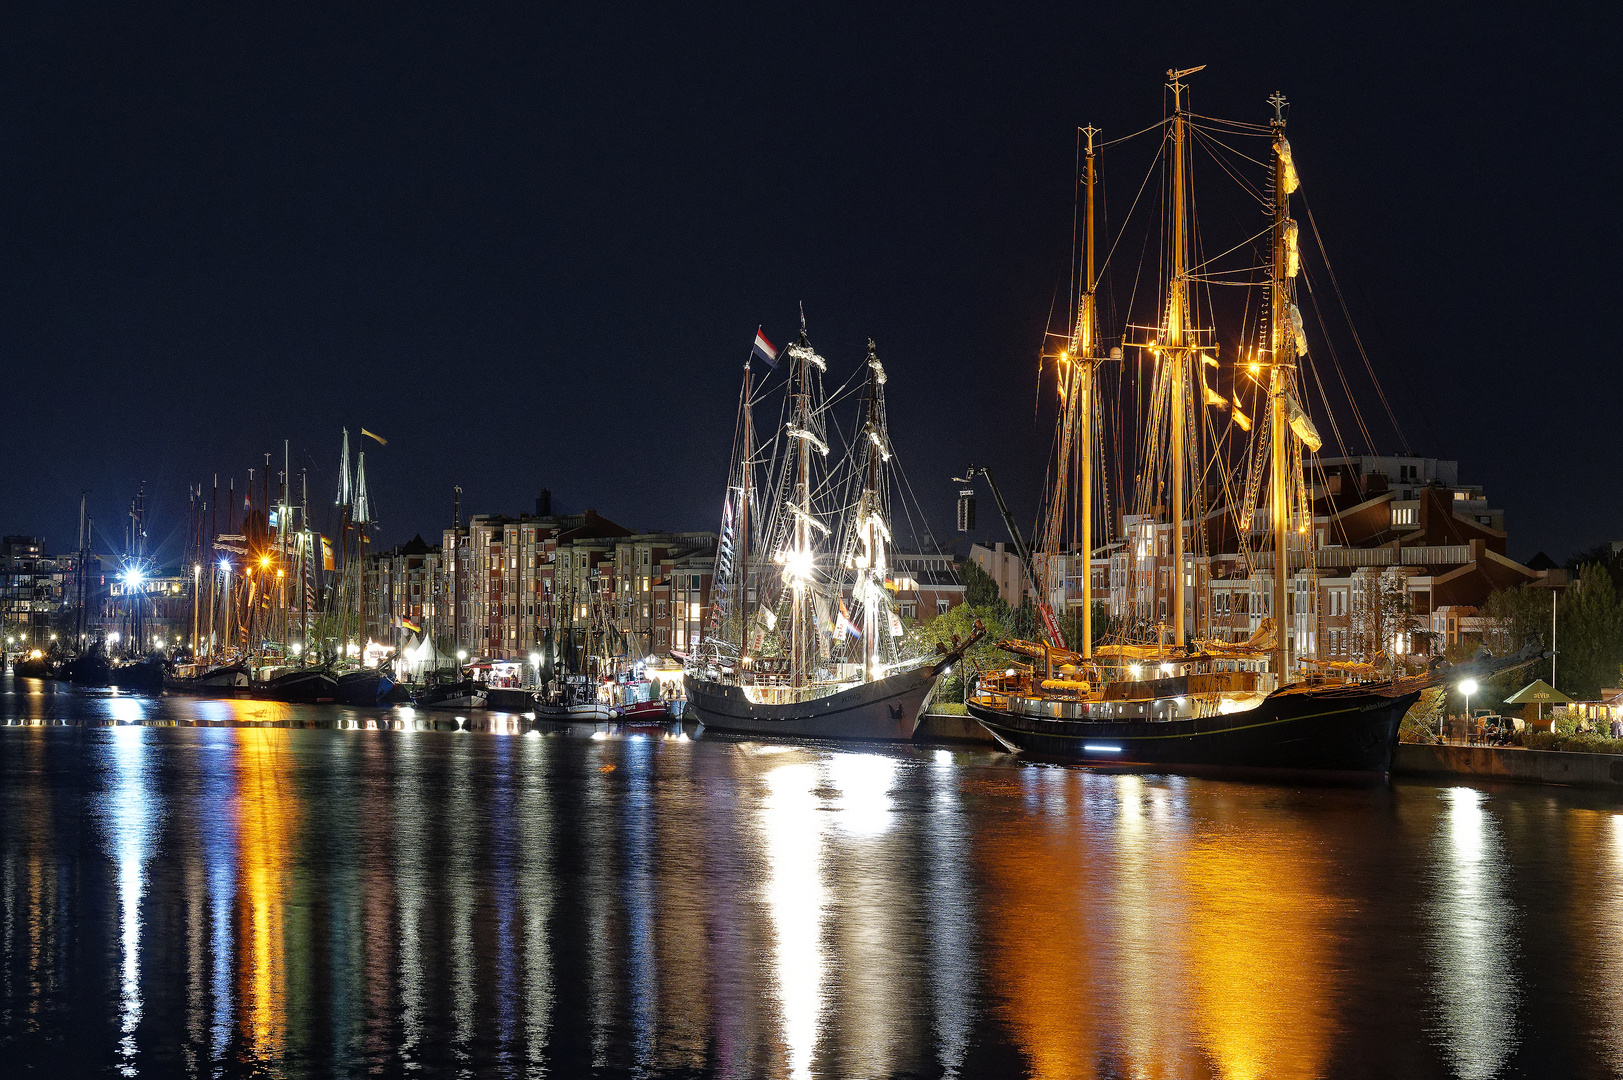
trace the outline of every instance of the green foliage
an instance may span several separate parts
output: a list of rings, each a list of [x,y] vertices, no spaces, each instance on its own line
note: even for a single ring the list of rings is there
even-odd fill
[[[963,703],[932,701],[929,712],[934,714],[945,715],[967,715],[967,708]]]
[[[964,662],[954,666],[954,670],[940,681],[935,697],[937,703],[962,702],[964,694],[963,669],[967,664],[972,670],[985,670],[1005,666],[1008,662],[1006,654],[996,648],[995,641],[1009,636],[1004,620],[995,606],[979,607],[964,603],[925,623],[915,623],[906,630],[903,643],[904,655],[917,656],[936,652],[937,642],[951,650],[954,636],[961,642],[971,637],[975,620],[980,619],[986,627],[986,635],[968,651]]]
[[[1557,635],[1559,689],[1578,700],[1597,700],[1602,688],[1617,685],[1623,658],[1623,606],[1619,602],[1616,588],[1605,565],[1591,562],[1581,569],[1578,581],[1567,590],[1558,604]]]
[[[979,564],[972,560],[966,560],[962,566],[960,576],[965,587],[965,603],[976,608],[987,608],[1002,601],[997,583]]]
[[[1580,735],[1562,734],[1555,732],[1534,731],[1525,733],[1524,744],[1527,749],[1623,755],[1623,741],[1599,735]]]

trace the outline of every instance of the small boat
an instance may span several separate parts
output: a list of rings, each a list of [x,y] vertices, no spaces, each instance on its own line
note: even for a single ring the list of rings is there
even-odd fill
[[[46,658],[36,650],[33,654],[19,655],[13,662],[13,676],[20,678],[46,678],[50,676],[49,664]]]
[[[536,720],[554,722],[582,722],[593,723],[611,721],[615,716],[610,706],[600,703],[586,703],[570,705],[553,704],[536,704],[535,712]]]
[[[628,725],[641,724],[657,724],[662,726],[670,721],[671,717],[667,703],[661,699],[627,703],[614,708],[618,718]]]
[[[205,695],[229,696],[248,691],[251,685],[251,680],[244,665],[238,663],[226,665],[191,664],[178,666],[173,674],[167,675],[164,680],[164,689],[171,692]]]
[[[615,711],[610,705],[598,700],[595,689],[589,683],[568,683],[550,695],[544,692],[534,694],[535,706],[535,716],[538,721],[599,723],[615,719]]]
[[[475,709],[487,707],[487,694],[483,686],[470,678],[459,681],[438,683],[413,694],[413,704],[419,708],[442,709]]]
[[[337,698],[343,704],[361,707],[374,707],[383,703],[393,690],[395,682],[385,669],[361,668],[343,673],[336,679]]]
[[[126,660],[112,666],[108,676],[110,685],[126,690],[161,691],[164,685],[165,665],[160,656],[154,655],[143,658]]]
[[[106,656],[97,650],[62,661],[58,666],[54,677],[77,685],[94,686],[108,686],[111,680],[111,665]]]
[[[284,673],[253,687],[253,697],[292,703],[329,703],[337,700],[337,681],[328,669],[319,667],[298,669]]]

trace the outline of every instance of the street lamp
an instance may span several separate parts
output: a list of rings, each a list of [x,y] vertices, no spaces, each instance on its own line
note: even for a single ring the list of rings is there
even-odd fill
[[[1458,686],[1465,699],[1467,732],[1469,728],[1471,714],[1470,711],[1470,697],[1477,691],[1478,686],[1474,679],[1466,679]]]

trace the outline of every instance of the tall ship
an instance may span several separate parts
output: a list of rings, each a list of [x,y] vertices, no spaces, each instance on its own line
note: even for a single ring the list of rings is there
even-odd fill
[[[1101,334],[1094,232],[1097,129],[1082,128],[1079,162],[1081,248],[1073,313],[1057,357],[1056,455],[1034,549],[1028,549],[1007,516],[1025,580],[1040,609],[1041,638],[1002,640],[1013,661],[976,679],[965,700],[969,712],[1007,749],[1067,762],[1377,774],[1388,772],[1400,722],[1424,689],[1460,675],[1437,667],[1407,675],[1395,661],[1385,673],[1368,661],[1319,663],[1292,631],[1298,603],[1312,603],[1315,456],[1323,442],[1303,401],[1307,341],[1295,291],[1301,264],[1290,199],[1299,182],[1285,130],[1284,98],[1276,93],[1267,126],[1212,119],[1190,111],[1186,79],[1202,68],[1168,71],[1169,110],[1151,171],[1165,178],[1155,317],[1137,325],[1126,319],[1109,350]],[[1190,161],[1191,142],[1198,142],[1263,210],[1259,230],[1235,246],[1196,244]],[[1266,588],[1251,610],[1265,615],[1246,639],[1213,630],[1204,560],[1218,541]],[[1103,550],[1118,553],[1123,580],[1171,571],[1163,599],[1120,613],[1106,633],[1095,633],[1095,559]],[[1056,617],[1049,600],[1072,595],[1061,579],[1080,588],[1068,620]],[[1113,477],[1117,491],[1129,488],[1132,509],[1100,505]],[[1117,387],[1118,400],[1103,400],[1106,384]],[[1113,522],[1123,532],[1101,541]],[[1261,164],[1261,179],[1242,170]]]
[[[836,454],[830,444],[830,398],[823,386],[829,363],[810,345],[803,316],[797,341],[788,347],[781,424],[771,440],[757,442],[754,414],[757,398],[750,364],[758,359],[776,368],[778,352],[760,332],[745,364],[730,477],[724,506],[708,634],[689,658],[684,681],[688,706],[709,730],[741,734],[876,741],[911,739],[939,677],[960,659],[975,637],[938,653],[910,658],[901,655],[902,626],[891,599],[890,471],[894,458],[885,419],[886,371],[871,340],[864,368],[832,400],[861,393],[861,409],[847,453]]]

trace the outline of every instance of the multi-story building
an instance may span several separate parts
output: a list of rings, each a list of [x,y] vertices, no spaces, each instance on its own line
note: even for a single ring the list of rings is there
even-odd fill
[[[1517,563],[1505,555],[1504,511],[1490,507],[1481,486],[1458,484],[1458,462],[1430,458],[1364,456],[1320,460],[1321,480],[1313,486],[1314,566],[1297,569],[1291,577],[1291,610],[1282,622],[1293,655],[1323,661],[1342,661],[1370,655],[1436,652],[1482,632],[1476,609],[1493,591],[1521,584],[1556,584],[1555,576]],[[1262,510],[1242,545],[1232,521],[1216,510],[1194,527],[1208,538],[1210,555],[1185,554],[1185,607],[1181,614],[1187,635],[1243,642],[1273,616],[1273,552],[1261,549],[1270,524]],[[1156,517],[1123,515],[1115,538],[1087,559],[1094,598],[1107,604],[1110,614],[1140,626],[1176,626],[1171,525]],[[1083,560],[1077,552],[1042,557],[1049,604],[1058,612],[1080,603]],[[1005,599],[1013,603],[1026,591],[1017,558],[1001,544],[972,547],[972,557],[997,580]],[[1397,623],[1413,627],[1390,641],[1373,640],[1378,628]],[[1403,619],[1388,609],[1401,601]]]
[[[420,539],[368,558],[366,576],[368,632],[376,640],[405,643],[402,620],[413,622],[433,651],[492,661],[522,661],[542,652],[579,671],[610,671],[628,666],[630,661],[686,649],[703,636],[717,541],[713,533],[637,533],[592,511],[574,515],[553,515],[545,492],[531,515],[478,515],[443,532],[440,545],[432,548]]]
[[[444,588],[440,545],[430,547],[419,534],[410,541],[391,549],[368,555],[364,567],[365,631],[369,640],[401,647],[419,637],[432,645],[431,629],[438,619],[437,599]]]
[[[48,646],[57,620],[68,602],[67,569],[57,559],[45,553],[42,538],[28,536],[6,536],[0,542],[0,625],[6,638],[13,639],[15,647],[44,648]]]

